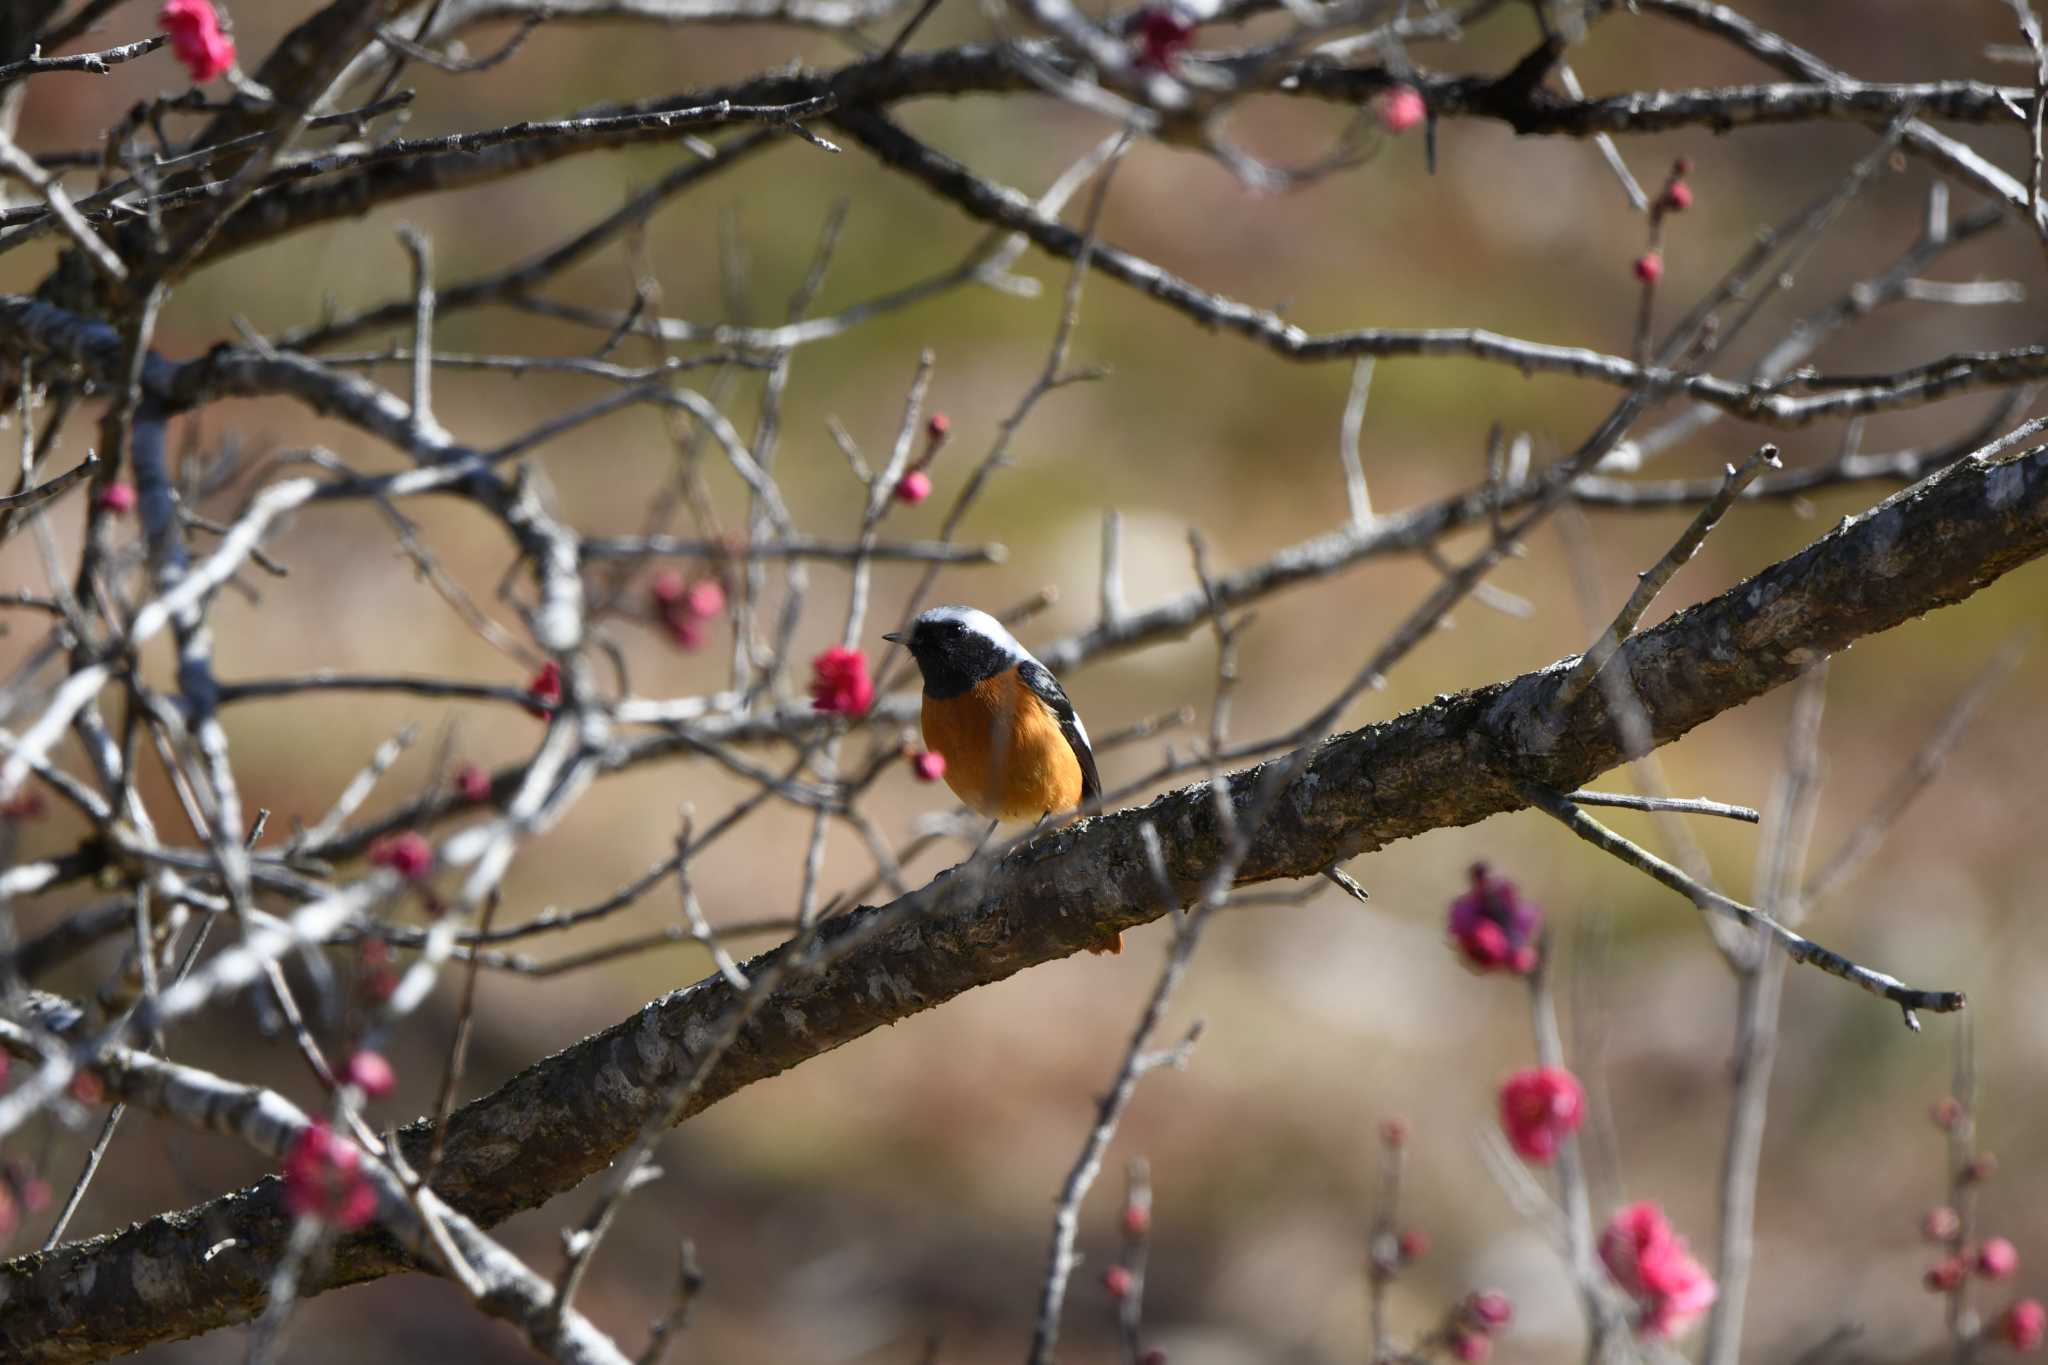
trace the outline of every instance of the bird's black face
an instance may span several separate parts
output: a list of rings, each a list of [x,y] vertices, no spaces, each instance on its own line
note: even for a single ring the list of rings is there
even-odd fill
[[[970,624],[954,617],[929,615],[919,617],[907,636],[884,636],[904,643],[920,667],[927,695],[942,699],[960,695],[978,682],[1002,672],[1015,662],[1007,648]]]

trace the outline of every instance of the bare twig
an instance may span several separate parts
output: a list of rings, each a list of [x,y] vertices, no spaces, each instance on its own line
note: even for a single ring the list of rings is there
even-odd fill
[[[1911,987],[1893,977],[1866,968],[1794,932],[1766,914],[1723,895],[1693,880],[1679,869],[1591,820],[1573,804],[1553,791],[1527,784],[1522,789],[1530,804],[1554,816],[1582,838],[1643,871],[1693,901],[1703,911],[1723,915],[1748,928],[1761,931],[1793,961],[1811,965],[1898,1005],[1908,1027],[1918,1031],[1917,1009],[1946,1014],[1964,1008],[1965,1000],[1961,992],[1925,990]]]
[[[1719,493],[1699,514],[1657,564],[1639,575],[1639,581],[1613,622],[1584,654],[1560,688],[1557,703],[1561,708],[1571,706],[1609,663],[1665,585],[1693,556],[1737,497],[1765,466],[1780,468],[1778,447],[1765,443],[1740,468],[1728,466]]]

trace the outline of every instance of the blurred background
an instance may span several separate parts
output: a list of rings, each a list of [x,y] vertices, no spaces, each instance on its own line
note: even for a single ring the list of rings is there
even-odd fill
[[[1167,1031],[1207,1021],[1190,1067],[1144,1081],[1085,1214],[1063,1359],[1114,1360],[1113,1311],[1099,1274],[1115,1255],[1123,1162],[1144,1155],[1156,1188],[1147,1336],[1177,1363],[1364,1359],[1365,1266],[1380,1122],[1399,1115],[1413,1132],[1401,1217],[1432,1243],[1393,1291],[1396,1330],[1417,1334],[1467,1289],[1501,1287],[1517,1305],[1503,1359],[1576,1359],[1580,1325],[1556,1256],[1491,1178],[1480,1150],[1503,1075],[1534,1060],[1522,991],[1464,971],[1444,943],[1443,909],[1482,857],[1547,906],[1563,950],[1565,1032],[1607,1134],[1593,1149],[1595,1215],[1650,1197],[1710,1256],[1735,1007],[1733,982],[1687,904],[1532,813],[1400,844],[1351,866],[1373,897],[1234,912],[1212,926]],[[1024,1353],[1057,1193],[1159,966],[1167,930],[1151,925],[1118,958],[1059,961],[978,991],[725,1101],[666,1140],[663,1180],[631,1200],[578,1301],[631,1352],[667,1301],[680,1238],[693,1238],[710,1281],[676,1360],[837,1362],[1010,1361]],[[1457,119],[1440,126],[1433,175],[1419,135],[1384,140],[1366,165],[1279,197],[1253,194],[1204,156],[1141,144],[1116,175],[1102,234],[1181,275],[1311,328],[1460,325],[1626,353],[1645,227],[1591,145]],[[1337,437],[1350,366],[1292,364],[1097,278],[1087,288],[1072,359],[1113,373],[1046,398],[960,535],[1009,547],[1003,566],[950,572],[938,596],[1000,610],[1050,587],[1060,598],[1019,632],[1032,644],[1090,623],[1103,509],[1124,514],[1126,597],[1135,608],[1192,585],[1184,532],[1201,526],[1220,569],[1249,565],[1342,519]],[[1867,965],[1970,993],[1984,1088],[1981,1139],[2001,1160],[1988,1227],[2020,1245],[2020,1288],[2048,1289],[2048,1007],[2036,986],[2048,948],[2033,915],[2048,868],[2040,827],[2048,654],[2037,648],[1987,703],[1934,785],[1863,875],[1818,911],[1810,932]],[[1815,971],[1790,976],[1761,1186],[1749,1358],[1784,1361],[1849,1322],[1880,1355],[1934,1345],[1943,1329],[1917,1224],[1948,1178],[1928,1106],[1949,1091],[1956,1023],[1909,1034],[1889,1007]],[[937,355],[930,402],[954,423],[932,502],[892,513],[891,534],[926,536],[1045,361],[1066,268],[1027,253],[1040,298],[958,290],[797,353],[777,470],[802,527],[842,539],[858,530],[858,492],[824,425],[836,416],[871,453],[887,448],[921,347]],[[689,153],[669,148],[585,156],[474,192],[412,202],[213,265],[170,299],[157,343],[171,357],[406,294],[401,221],[430,235],[443,284],[527,257],[598,217]],[[852,204],[821,312],[914,280],[958,260],[983,231],[851,145],[835,157],[794,139],[672,203],[646,237],[670,316],[723,320],[721,222],[742,248],[749,322],[778,322],[836,200]],[[335,669],[430,673],[518,686],[526,671],[467,632],[405,560],[372,510],[310,510],[276,546],[292,572],[216,609],[223,680]],[[548,25],[494,72],[458,77],[411,65],[415,135],[484,127],[848,56],[834,38],[772,28]],[[2040,620],[2048,568],[2032,565],[1964,604],[1860,645],[1832,667],[1816,857],[1832,853],[1994,653]],[[370,813],[418,793],[438,752],[493,765],[529,753],[539,727],[512,709],[320,695],[236,705],[227,716],[246,803],[273,808],[272,841],[317,818],[379,743],[410,721],[426,736],[381,784]],[[1441,358],[1379,363],[1362,443],[1375,508],[1393,510],[1483,479],[1489,424],[1575,444],[1615,399],[1606,386]],[[1670,223],[1660,318],[1675,318],[1754,238],[1836,181],[1873,140],[1863,126],[1821,125],[1625,139],[1623,155],[1652,190],[1674,155],[1694,158],[1695,209]],[[1236,737],[1294,726],[1346,681],[1437,576],[1410,558],[1378,561],[1262,603],[1244,637]],[[504,918],[591,903],[668,855],[684,805],[713,817],[746,792],[707,763],[677,760],[604,781],[513,867]],[[1348,727],[1549,662],[1590,640],[1555,524],[1492,580],[1534,606],[1525,619],[1471,604],[1344,718]],[[1776,3],[1744,11],[1864,80],[2030,79],[1984,50],[2017,37],[2004,3]],[[701,952],[679,947],[546,981],[486,974],[465,1098],[710,969]],[[300,1307],[287,1356],[295,1362],[524,1360],[525,1344],[437,1280],[411,1276],[323,1296]],[[130,1114],[71,1232],[85,1236],[252,1181],[266,1166],[238,1146]],[[1100,119],[1036,96],[907,105],[906,125],[991,177],[1035,194],[1107,131]],[[564,514],[587,532],[635,533],[674,456],[659,415],[632,409],[548,445],[535,458]],[[1869,187],[1719,374],[1901,252],[1920,230],[1930,172],[1902,161]],[[1894,305],[1820,352],[1822,368],[1863,372],[2044,339],[2035,301],[2007,308]],[[1757,63],[1684,27],[1617,14],[1571,54],[1589,93],[1769,80]],[[1872,486],[1738,509],[1651,614],[1717,593],[1891,491]],[[1789,692],[1721,716],[1663,755],[1676,791],[1765,806],[1781,768]],[[1205,633],[1077,670],[1064,680],[1095,732],[1212,697],[1214,641]],[[713,922],[790,913],[808,815],[770,808],[695,867]],[[89,146],[134,100],[183,83],[165,57],[32,83],[18,138],[31,152]],[[437,412],[464,440],[486,445],[598,393],[588,380],[439,373]],[[217,403],[190,422],[195,449],[327,446],[363,468],[394,468],[395,454],[287,403]],[[180,1028],[174,1053],[313,1098],[288,1040],[257,1040],[242,1002]],[[1585,514],[1604,621],[1691,512]],[[1839,424],[1771,432],[1724,420],[1664,460],[1659,473],[1707,474],[1775,439],[1793,468],[1835,456]],[[447,315],[437,341],[456,350],[587,354],[593,336],[499,307]],[[1284,164],[1309,162],[1343,126],[1342,112],[1274,99],[1247,104],[1232,127],[1246,148]],[[509,557],[498,529],[462,507],[414,502],[425,541],[485,601]],[[649,622],[623,637],[642,694],[687,695],[726,685],[728,637],[686,654]],[[430,1109],[453,1013],[454,979],[394,1043],[393,1122]],[[1931,276],[2041,283],[2041,244],[2016,223],[1947,255]],[[1437,69],[1503,71],[1534,39],[1529,13],[1514,7],[1417,60]],[[1884,451],[1956,435],[1996,401],[1980,394],[1869,422],[1862,448]],[[616,246],[549,287],[547,297],[607,309],[632,299],[632,258]],[[507,1224],[507,1242],[550,1276],[585,1189]],[[897,769],[869,809],[898,842],[950,799]],[[532,946],[543,957],[671,924],[679,910],[666,888],[586,933]],[[1724,889],[1750,891],[1757,831],[1697,821]],[[847,576],[819,564],[799,658],[837,637]],[[309,6],[234,5],[242,53],[253,59]],[[68,1190],[85,1138],[31,1130],[16,1148]],[[240,1331],[145,1352],[150,1365],[240,1358]],[[985,19],[966,3],[942,5],[919,45],[984,36]],[[52,258],[46,245],[0,256],[0,290],[33,290]],[[1106,756],[1111,785],[1145,771],[1188,730]],[[0,553],[0,583],[41,587],[42,564],[25,535]],[[834,832],[826,889],[866,882],[866,851]],[[1959,130],[2024,180],[2019,130]],[[872,622],[894,619],[916,569],[882,566]],[[116,8],[96,47],[149,33],[153,4]],[[71,845],[63,809],[24,831],[24,856]],[[726,410],[751,430],[759,380],[746,377]],[[0,646],[11,668],[39,637],[19,618]],[[75,419],[55,467],[72,465],[96,429]],[[51,984],[86,992],[109,967],[102,957]],[[743,509],[738,481],[712,470],[728,523]],[[31,933],[75,901],[17,907]],[[53,528],[65,548],[80,534],[75,499]]]

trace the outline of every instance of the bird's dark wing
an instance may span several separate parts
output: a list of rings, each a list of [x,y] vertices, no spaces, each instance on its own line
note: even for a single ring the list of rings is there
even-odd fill
[[[1071,701],[1056,678],[1037,660],[1027,658],[1017,666],[1020,679],[1052,712],[1059,721],[1064,735],[1081,766],[1083,781],[1082,798],[1085,803],[1100,796],[1102,790],[1095,758],[1086,730]]]

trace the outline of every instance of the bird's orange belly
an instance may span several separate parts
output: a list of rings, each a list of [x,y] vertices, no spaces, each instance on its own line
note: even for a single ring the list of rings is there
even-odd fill
[[[927,746],[944,757],[946,783],[965,805],[981,815],[1010,820],[1035,820],[1046,814],[1071,810],[1081,802],[1083,773],[1056,717],[1010,670],[979,683],[958,696],[942,699],[924,697],[921,726]]]

